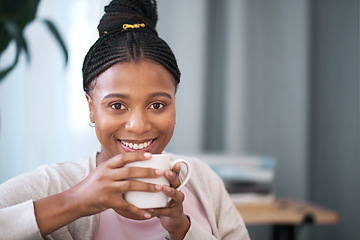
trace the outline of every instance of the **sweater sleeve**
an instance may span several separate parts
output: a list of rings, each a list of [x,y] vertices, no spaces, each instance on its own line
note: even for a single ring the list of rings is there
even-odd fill
[[[250,238],[244,222],[242,218],[236,209],[230,197],[222,183],[219,190],[221,198],[215,209],[217,213],[217,217],[218,229],[221,239],[226,240],[238,239],[245,240],[250,240]]]
[[[197,223],[195,219],[194,219],[190,216],[188,216],[188,217],[190,221],[190,227],[183,240],[216,240],[216,238],[210,233],[205,230]],[[167,234],[167,236],[163,239],[166,240],[173,240],[169,234]]]
[[[40,231],[37,225],[34,206],[34,201],[65,191],[84,179],[96,166],[96,152],[91,157],[82,159],[79,163],[71,162],[67,162],[41,166],[32,172],[22,174],[5,182],[0,185],[0,239],[42,239]],[[45,239],[91,239],[97,229],[98,219],[98,214],[86,217],[80,218],[69,224],[57,230],[45,237]]]
[[[214,172],[211,169],[208,165],[201,161],[197,161],[193,163],[197,169],[201,169],[200,174],[196,178],[193,187],[197,193],[203,204],[207,213],[210,224],[212,228],[213,234],[216,238],[213,239],[229,240],[236,239],[246,240],[250,239],[246,227],[242,218],[236,209],[228,193],[225,188],[224,184],[220,177]],[[194,240],[198,238],[190,238]]]
[[[47,178],[40,174],[32,173],[26,173],[9,180],[0,185],[0,239],[43,239],[38,228],[35,215],[33,201],[43,197],[46,191]]]
[[[39,239],[39,240],[43,239],[38,228],[34,212],[34,207],[32,199],[27,201],[19,204],[4,208],[0,208],[0,239],[15,240],[35,240]]]
[[[216,239],[212,234],[205,230],[197,223],[195,219],[194,219],[190,216],[188,216],[190,220],[190,227],[186,235],[185,236],[184,240],[216,240]]]

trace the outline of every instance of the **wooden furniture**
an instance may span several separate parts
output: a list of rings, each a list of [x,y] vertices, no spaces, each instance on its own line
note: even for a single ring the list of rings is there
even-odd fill
[[[250,225],[269,224],[274,226],[273,239],[280,240],[285,239],[287,240],[296,238],[295,229],[297,227],[306,224],[335,224],[339,221],[339,217],[337,213],[319,206],[291,199],[280,199],[269,203],[235,204],[235,206],[242,216],[246,225]]]

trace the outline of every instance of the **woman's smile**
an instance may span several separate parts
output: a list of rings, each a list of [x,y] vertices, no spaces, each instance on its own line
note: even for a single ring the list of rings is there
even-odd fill
[[[121,144],[124,151],[129,152],[135,151],[150,152],[154,142],[156,141],[156,138],[149,140],[134,141],[130,140],[119,140],[120,144]]]

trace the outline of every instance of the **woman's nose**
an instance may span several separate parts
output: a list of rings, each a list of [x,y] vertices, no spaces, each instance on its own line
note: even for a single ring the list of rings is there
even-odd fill
[[[145,132],[151,129],[151,125],[147,115],[145,113],[138,111],[132,113],[125,126],[126,129],[135,133],[140,134]]]

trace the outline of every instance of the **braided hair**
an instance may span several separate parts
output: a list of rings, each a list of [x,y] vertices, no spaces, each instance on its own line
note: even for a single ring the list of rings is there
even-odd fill
[[[113,65],[122,62],[136,62],[142,59],[149,59],[157,62],[162,65],[171,73],[175,80],[175,88],[180,83],[180,73],[175,56],[166,42],[158,36],[156,29],[156,24],[158,19],[157,12],[157,5],[156,0],[113,0],[109,5],[105,6],[105,12],[98,25],[99,37],[90,49],[85,57],[82,70],[83,74],[83,89],[88,95],[94,87],[98,76]]]

